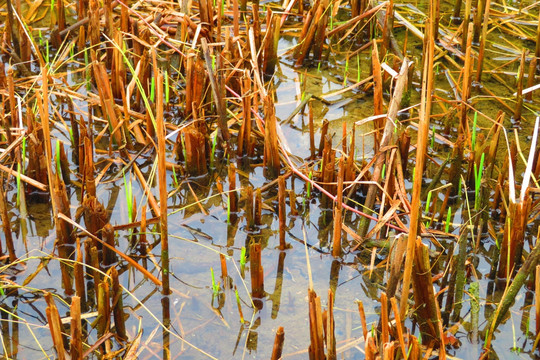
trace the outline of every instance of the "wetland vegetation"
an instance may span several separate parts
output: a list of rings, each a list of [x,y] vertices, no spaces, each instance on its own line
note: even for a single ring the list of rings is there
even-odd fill
[[[206,359],[253,358],[290,359],[457,359],[538,358],[540,333],[539,154],[540,3],[529,0],[388,0],[309,0],[258,1],[236,0],[77,0],[0,0],[0,160],[0,356],[7,359],[49,358],[68,359]]]

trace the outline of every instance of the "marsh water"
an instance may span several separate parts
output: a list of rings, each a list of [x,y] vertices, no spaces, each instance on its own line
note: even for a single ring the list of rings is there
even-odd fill
[[[263,175],[261,150],[251,159],[223,158],[219,151],[206,176],[188,177],[168,171],[168,210],[171,295],[164,297],[157,286],[123,260],[113,265],[119,272],[129,341],[139,340],[136,354],[140,359],[163,358],[170,352],[170,358],[269,359],[278,326],[285,327],[283,358],[306,359],[309,340],[308,289],[310,278],[325,307],[328,289],[335,291],[335,327],[339,359],[364,359],[364,343],[357,301],[363,301],[369,330],[376,328],[380,315],[380,294],[387,282],[388,249],[397,232],[380,232],[373,242],[355,249],[353,238],[341,258],[331,256],[332,209],[321,206],[321,195],[285,169],[287,191],[295,195],[287,198],[287,215],[293,207],[298,212],[286,219],[286,240],[291,246],[286,250],[279,250],[279,233],[277,183]],[[327,119],[336,149],[342,142],[344,121],[348,134],[355,127],[356,162],[369,162],[373,156],[373,123],[355,124],[373,115],[373,102],[370,90],[360,87],[335,95],[331,94],[369,77],[371,65],[369,49],[349,59],[346,55],[362,45],[361,41],[333,42],[324,62],[295,67],[287,50],[296,44],[297,19],[289,19],[279,43],[280,62],[274,78],[276,113],[290,152],[299,163],[310,158],[309,115],[307,107],[285,122],[306,95],[316,96],[311,105],[315,127],[315,142],[318,148],[322,121]],[[55,245],[56,235],[50,203],[27,201],[27,217],[21,215],[16,178],[4,181],[18,262],[0,266],[1,356],[14,359],[55,358],[54,350],[47,321],[43,291],[53,292],[61,317],[68,319],[71,290],[62,288],[61,263]],[[97,198],[106,207],[119,249],[159,278],[160,250],[158,225],[148,225],[144,253],[139,228],[121,229],[128,222],[128,204],[136,205],[138,220],[148,201],[133,171],[117,153],[109,151],[109,135],[98,121],[92,131],[105,134],[96,142],[94,160],[98,179]],[[501,25],[492,27],[486,47],[486,65],[483,83],[473,88],[471,98],[478,115],[477,132],[486,136],[501,104],[481,89],[486,87],[512,107],[520,57],[524,48],[534,53],[535,43]],[[447,326],[457,341],[447,346],[447,354],[457,359],[477,359],[482,352],[483,332],[502,292],[487,292],[493,281],[488,278],[498,240],[489,232],[471,237],[468,252],[469,273],[466,288],[478,283],[480,308],[479,333],[471,329],[471,297],[464,295],[461,320]],[[532,350],[535,342],[533,289],[523,288],[516,300],[509,317],[498,329],[494,337],[492,358],[537,358],[540,353]],[[456,138],[445,134],[456,98],[448,79],[461,76],[443,57],[436,62],[435,96],[439,99],[432,112],[432,131],[455,143]],[[535,38],[539,7],[524,1],[492,1],[494,23],[513,21]],[[408,127],[415,144],[418,100],[419,101],[422,41],[409,32],[406,55],[415,62],[410,100],[411,109],[400,113],[401,129]],[[437,239],[446,249],[430,245],[434,275],[445,273],[443,258],[465,225],[462,214],[470,209],[465,195],[450,205],[453,209],[449,235]],[[242,252],[255,239],[262,244],[265,295],[255,307],[250,294],[249,264],[241,265]],[[73,219],[84,225],[84,220],[75,218],[82,197],[69,132],[57,117],[51,136],[67,148],[72,183],[67,185]],[[517,133],[525,159],[528,153],[533,124],[539,105],[537,93],[524,105],[523,118],[518,124],[507,116],[504,125],[510,139]],[[68,79],[66,85],[81,94],[74,107],[84,119],[88,108],[86,82],[83,62],[73,62],[58,68],[55,77]],[[262,226],[250,230],[244,209],[248,185],[263,192]],[[452,148],[435,136],[428,150],[431,159],[424,174],[427,186]],[[157,197],[156,156],[151,150],[133,149],[133,155],[143,150],[135,161]],[[420,28],[423,24],[427,1],[395,1],[395,11]],[[239,210],[235,215],[227,212],[228,163],[239,163],[236,175]],[[180,128],[184,124],[183,104],[172,98],[165,115],[166,121]],[[69,124],[69,110],[60,93],[50,94],[50,108]],[[526,252],[536,241],[537,209],[532,209],[525,236]],[[88,334],[88,345],[99,340],[92,323],[97,315],[89,308],[83,327]],[[441,37],[450,25],[453,2],[441,3]],[[356,214],[346,213],[343,223],[352,229],[358,229],[360,218]],[[395,37],[403,45],[406,28],[396,19]],[[163,307],[168,300],[170,307],[170,332],[165,331]],[[411,189],[414,155],[408,162],[407,193]],[[222,279],[220,254],[225,255],[229,277]],[[176,163],[172,150],[175,134],[167,148],[167,162]],[[502,232],[503,221],[493,217],[494,234]],[[404,325],[418,336],[419,330],[409,318]],[[335,23],[348,19],[346,8],[339,11]],[[505,145],[499,147],[499,169],[507,151]],[[434,221],[428,226],[443,231],[445,224]],[[520,157],[516,173],[521,174],[525,165]],[[443,193],[431,201],[442,203]],[[48,55],[53,59],[57,49],[51,48]],[[89,295],[94,284],[87,278]],[[263,5],[281,8],[281,4],[267,3]],[[7,70],[8,56],[1,56]],[[42,28],[42,36],[49,36],[48,29]],[[243,322],[239,315],[238,302],[243,312]],[[121,348],[115,342],[111,353]],[[441,283],[433,282],[437,293]],[[484,186],[495,189],[487,180]],[[386,103],[391,93],[385,91]]]

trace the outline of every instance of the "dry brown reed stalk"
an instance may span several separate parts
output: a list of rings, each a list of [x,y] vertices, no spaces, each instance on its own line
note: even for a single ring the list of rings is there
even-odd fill
[[[380,151],[377,153],[372,176],[372,181],[378,184],[381,180],[383,166],[385,162],[386,152],[389,146],[395,142],[394,137],[395,129],[397,125],[397,116],[400,106],[403,93],[407,83],[408,65],[408,60],[404,58],[396,83],[392,99],[390,103],[387,115],[385,119],[385,125],[379,147]],[[379,187],[375,184],[371,184],[368,189],[364,206],[368,211],[372,211],[375,203]],[[361,221],[359,229],[359,235],[364,237],[367,233],[369,228],[370,220],[364,217]]]
[[[393,28],[394,17],[393,0],[389,0],[386,10],[384,21],[382,34],[381,53],[381,60],[385,56],[390,47],[390,40],[392,36]]]
[[[465,7],[465,9],[463,19],[461,26],[462,30],[462,36],[461,49],[462,51],[466,51],[468,49],[467,45],[469,41],[470,36],[473,34],[469,34],[470,24],[471,9],[472,5],[472,0],[466,0]],[[467,58],[466,56],[465,61]]]
[[[250,246],[250,260],[251,276],[252,298],[260,299],[264,297],[264,274],[262,265],[261,260],[261,243],[252,243]]]
[[[222,141],[227,142],[229,141],[230,136],[227,124],[226,113],[226,106],[224,100],[223,82],[218,82],[212,66],[212,62],[209,48],[206,39],[202,37],[201,42],[206,65],[206,68],[211,87],[214,100],[218,115],[218,125],[220,137]],[[216,66],[219,70],[219,66],[221,57],[218,56],[218,60]]]
[[[3,179],[0,179],[0,219],[2,222],[3,232],[5,237],[6,247],[8,251],[9,257],[9,261],[12,263],[16,261],[17,257],[15,253],[15,249],[13,239],[11,227],[11,223],[10,218],[8,212],[7,200],[6,195],[3,189]],[[3,254],[0,242],[0,255]]]
[[[321,127],[321,135],[319,143],[318,152],[317,156],[321,157],[323,154],[324,148],[326,144],[326,139],[328,131],[329,123],[328,119],[324,119],[322,124]]]
[[[452,16],[452,20],[455,25],[458,25],[459,23],[461,8],[462,4],[462,0],[456,0],[454,4],[453,14]]]
[[[540,244],[537,242],[514,278],[508,285],[496,310],[488,323],[488,327],[486,330],[489,332],[484,343],[484,349],[490,349],[491,341],[493,334],[498,326],[506,317],[507,312],[515,301],[516,297],[530,275],[534,272],[536,267],[540,261]],[[536,234],[538,239],[540,234]]]
[[[320,297],[317,296],[314,290],[308,288],[309,313],[310,341],[309,349],[309,353],[310,359],[317,360],[325,360],[324,346],[324,342],[323,323],[321,307],[321,302]]]
[[[339,164],[337,179],[337,196],[335,204],[334,202],[333,231],[333,243],[332,254],[334,257],[338,257],[342,255],[342,240],[341,236],[342,228],[342,210],[343,192],[344,170],[345,170],[343,157],[340,157]]]
[[[462,86],[461,101],[461,109],[460,122],[458,134],[463,134],[467,135],[469,127],[468,128],[467,112],[469,108],[468,103],[470,94],[471,82],[471,76],[474,60],[471,53],[472,47],[472,32],[473,28],[472,24],[469,24],[466,48],[465,61],[463,68]]]
[[[227,267],[226,258],[224,254],[220,254],[221,275],[221,276],[223,280],[224,288],[228,280],[228,274]]]
[[[403,277],[402,296],[400,302],[400,317],[404,320],[407,310],[407,302],[409,290],[411,274],[415,257],[415,252],[418,229],[421,214],[420,203],[420,199],[422,187],[423,173],[427,148],[429,127],[431,111],[431,106],[433,83],[434,39],[431,34],[432,32],[433,7],[430,7],[430,15],[426,24],[426,48],[424,60],[422,81],[421,104],[419,118],[418,134],[415,171],[411,204],[410,223],[405,267]]]
[[[374,38],[372,48],[372,56],[371,58],[372,62],[373,84],[373,116],[383,115],[383,83],[382,79],[381,66],[379,58],[378,46]],[[381,138],[382,136],[380,131],[384,128],[384,118],[377,118],[373,121],[374,127],[374,151],[378,151],[380,147]]]
[[[237,156],[247,155],[247,157],[252,157],[254,152],[254,142],[252,134],[251,106],[252,102],[252,82],[250,77],[244,75],[240,83],[241,84],[242,98],[242,123],[237,140],[238,141],[237,148]]]
[[[278,206],[279,228],[279,250],[284,250],[288,247],[285,240],[286,224],[286,206],[285,202],[286,194],[285,176],[278,176]]]
[[[115,267],[112,267],[110,271],[112,288],[111,295],[111,303],[113,314],[115,326],[116,334],[121,341],[127,340],[127,335],[126,331],[124,309],[122,295],[122,289],[119,282],[118,273]]]
[[[390,341],[389,326],[388,299],[386,293],[382,292],[380,300],[381,309],[380,316],[380,325],[381,333],[379,341],[380,348],[379,349],[380,353],[383,353],[383,347]]]
[[[486,0],[478,0],[477,2],[473,20],[474,27],[473,38],[473,43],[478,43],[479,41],[481,32],[483,16],[485,12],[486,4]]]
[[[73,271],[74,282],[75,284],[76,295],[79,299],[81,310],[85,311],[87,307],[86,304],[86,284],[84,271],[83,264],[83,255],[80,242],[81,240],[78,236],[76,239],[76,251],[77,253]]]
[[[511,278],[513,273],[517,270],[521,262],[525,231],[531,207],[531,198],[527,197],[526,201],[515,202],[510,200],[508,213],[505,222],[503,239],[500,250],[500,257],[498,273],[498,279],[504,279]]]
[[[516,82],[517,82],[516,87],[517,91],[516,92],[516,102],[514,112],[513,121],[518,124],[521,122],[521,118],[523,103],[523,79],[524,75],[526,54],[527,50],[524,49],[522,52],[521,57],[519,70]]]
[[[169,257],[168,234],[168,224],[167,220],[168,212],[167,200],[168,198],[167,185],[166,158],[165,137],[166,135],[163,102],[164,97],[163,88],[163,74],[158,70],[156,74],[156,128],[158,147],[158,177],[160,200],[160,230],[162,279],[163,287],[162,291],[163,295],[170,295],[169,274]],[[155,52],[153,52],[154,61],[156,56]]]
[[[72,360],[83,360],[83,347],[82,336],[81,313],[81,304],[79,296],[72,296],[71,299],[70,313],[71,317],[71,326],[70,349],[70,356]]]
[[[261,190],[262,189],[258,188],[256,189],[255,198],[254,219],[254,223],[257,227],[262,225],[262,197]]]
[[[49,327],[55,349],[59,360],[63,360],[66,359],[66,352],[64,346],[64,339],[63,337],[64,329],[62,325],[60,316],[52,295],[51,293],[45,291],[44,297],[47,303],[46,314]]]
[[[97,285],[97,310],[98,314],[97,321],[97,334],[100,339],[110,331],[110,319],[111,315],[110,302],[110,288],[108,283],[105,279]]]
[[[314,54],[315,59],[319,60],[322,53],[322,47],[324,43],[324,36],[328,14],[327,10],[328,4],[328,0],[316,0],[307,15],[299,38],[299,44],[296,49],[294,56],[296,59],[296,66],[301,66],[311,49],[315,45]],[[322,36],[322,43],[317,44],[321,39]]]
[[[438,324],[440,322],[438,305],[435,298],[434,290],[432,285],[431,268],[427,246],[421,243],[420,237],[416,242],[415,257],[415,263],[413,275],[413,290],[415,301],[415,314],[422,333],[422,342],[426,345],[433,341],[440,345],[441,352],[444,352],[444,342]]]
[[[125,254],[121,252],[116,249],[110,249],[116,252],[116,254],[126,261],[132,266],[142,273],[144,277],[150,280],[158,286],[162,285],[161,281],[158,279],[151,273],[134,260]],[[70,219],[66,217],[62,214],[59,214],[58,217],[66,221],[71,222],[73,226],[77,228],[81,231],[87,236],[88,236],[93,240],[99,242],[105,246],[109,245],[101,241],[102,240],[95,236],[78,224],[74,222]]]
[[[245,209],[246,225],[248,230],[252,230],[254,227],[255,222],[254,221],[254,206],[253,187],[251,186],[247,186],[246,190]]]
[[[328,315],[325,318],[326,327],[325,325],[325,337],[326,343],[327,353],[326,360],[336,360],[337,358],[336,344],[335,331],[334,308],[334,304],[335,294],[330,288],[328,291],[328,299],[327,310],[324,312]]]
[[[279,175],[280,169],[279,147],[278,143],[277,124],[277,120],[275,114],[275,107],[270,94],[268,94],[264,99],[265,128],[264,145],[264,155],[263,164],[265,171],[265,176],[271,178],[275,178]]]
[[[114,251],[110,250],[111,248],[115,248],[115,242],[114,229],[110,223],[108,223],[101,229],[102,237],[103,241],[109,245],[108,247],[104,247],[102,253],[102,262],[104,267],[106,268],[113,264],[117,261]]]
[[[233,163],[231,162],[228,169],[229,187],[229,194],[228,192],[229,202],[230,222],[235,224],[238,210],[238,195],[236,189],[236,169]]]
[[[482,25],[482,29],[480,42],[478,60],[476,78],[476,82],[480,83],[483,69],[483,63],[485,47],[487,37],[487,33],[489,21],[489,15],[491,3],[491,0],[483,0],[486,1],[485,8]]]
[[[263,51],[263,58],[262,69],[263,73],[267,76],[273,75],[276,66],[278,61],[278,54],[277,56],[279,38],[281,25],[279,16],[272,14],[269,7],[267,19],[267,32],[265,36],[265,41]]]
[[[93,62],[93,71],[99,93],[100,102],[109,122],[109,126],[111,131],[111,134],[117,146],[122,147],[125,143],[125,135],[123,132],[123,127],[119,126],[120,122],[116,113],[113,92],[106,68],[104,63]],[[120,79],[115,79],[111,82],[114,84],[121,81]],[[117,73],[112,75],[118,75]]]
[[[190,125],[183,130],[182,133],[184,137],[186,172],[193,176],[199,176],[207,173],[206,139],[203,133],[194,125]]]
[[[535,325],[536,334],[537,338],[540,333],[540,265],[536,265],[535,278],[535,316],[536,320]]]
[[[276,333],[273,349],[271,357],[271,360],[278,360],[281,358],[282,354],[283,347],[284,341],[284,336],[285,334],[284,329],[281,325],[277,330]]]
[[[335,151],[332,147],[332,141],[330,137],[326,136],[324,144],[321,169],[321,180],[323,184],[323,188],[331,194],[335,194],[336,191],[334,183],[336,174],[335,173]],[[323,197],[321,200],[321,206],[324,208],[328,208],[332,204],[329,199]]]

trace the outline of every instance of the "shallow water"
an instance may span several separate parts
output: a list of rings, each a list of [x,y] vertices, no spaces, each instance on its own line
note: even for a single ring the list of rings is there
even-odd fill
[[[237,223],[229,224],[227,212],[227,195],[219,192],[214,175],[219,175],[224,189],[229,189],[224,160],[212,168],[209,175],[196,179],[180,178],[178,187],[169,171],[168,191],[177,190],[168,201],[169,243],[172,293],[169,297],[171,313],[170,353],[172,358],[206,358],[203,352],[219,359],[238,358],[268,358],[271,353],[276,330],[280,325],[285,328],[284,358],[304,359],[310,342],[307,293],[310,267],[315,289],[325,307],[328,289],[335,290],[335,323],[337,346],[353,345],[338,356],[348,359],[364,359],[362,333],[356,300],[363,301],[369,329],[377,325],[380,311],[380,293],[385,287],[387,250],[378,250],[374,269],[370,269],[371,248],[363,249],[336,259],[331,256],[332,221],[327,209],[321,208],[320,194],[314,193],[308,198],[305,182],[289,176],[285,186],[296,194],[296,206],[300,215],[287,217],[286,241],[293,246],[285,251],[278,250],[277,185],[271,186],[264,194],[263,226],[253,231],[247,229],[244,211],[239,210]],[[0,279],[8,290],[1,293],[3,354],[23,359],[53,357],[54,352],[45,314],[46,304],[41,295],[44,290],[54,293],[61,317],[69,316],[70,295],[61,286],[60,265],[54,245],[56,236],[51,208],[46,204],[28,204],[28,221],[22,221],[16,203],[16,188],[13,180],[8,186],[9,208],[20,264],[0,268]],[[294,68],[289,57],[284,56],[274,80],[277,118],[285,120],[301,101],[302,92],[320,96],[353,84],[369,75],[370,51],[360,53],[360,76],[355,58],[348,65],[342,56],[332,55],[322,67]],[[142,359],[164,357],[163,297],[154,284],[124,262],[117,265],[124,290],[124,302],[129,340],[142,333],[138,356]],[[534,310],[530,308],[532,292],[524,289],[511,310],[511,318],[499,326],[492,347],[499,358],[537,358],[538,352],[531,351],[534,340]],[[314,121],[317,130],[324,118],[330,121],[329,133],[335,133],[333,140],[335,148],[341,142],[343,121],[350,132],[354,123],[372,115],[373,105],[370,94],[357,89],[329,99],[331,106],[314,101]],[[113,153],[114,164],[105,172],[98,187],[98,198],[110,213],[112,226],[128,224],[126,190],[123,178],[112,181],[123,166]],[[496,241],[488,234],[483,234],[477,251],[470,245],[470,259],[474,262],[480,288],[480,330],[484,329],[498,299],[489,295],[491,256]],[[256,237],[263,246],[262,257],[266,293],[260,310],[254,309],[250,297],[249,262],[243,277],[240,270],[241,249]],[[121,230],[117,232],[118,249],[134,258],[156,276],[161,276],[154,262],[160,263],[159,232],[149,225],[147,236],[148,243],[155,246],[150,257],[142,258],[130,238],[138,239],[141,234]],[[475,343],[470,336],[470,298],[465,294],[461,320],[455,335],[460,344],[446,349],[451,356],[464,359],[477,358],[482,350],[482,332]],[[292,154],[302,159],[310,157],[308,115],[300,113],[288,124],[283,124],[282,130]],[[490,68],[507,63],[506,56],[520,56],[495,46],[501,38],[519,48],[525,46],[534,51],[534,44],[495,30],[490,35],[488,49]],[[240,168],[236,182],[242,210],[247,186],[262,187],[271,181],[264,178],[260,155],[248,166]],[[373,152],[372,124],[356,127],[356,156],[358,161],[371,159]],[[230,283],[237,287],[245,322],[240,321],[234,290],[223,286],[224,280],[220,278],[220,253],[226,255]],[[436,80],[436,95],[448,100],[455,100],[444,72],[445,65],[451,68],[443,59]],[[471,96],[476,97],[475,108],[493,118],[500,106],[496,101],[484,97],[477,88]],[[524,109],[525,120],[517,127],[524,153],[528,155],[533,113]],[[107,153],[108,139],[106,135],[98,146],[94,161],[99,173],[110,160]],[[452,233],[458,235],[467,203],[461,201],[451,206],[454,210]],[[485,74],[483,83],[499,96],[511,98],[513,92]],[[131,170],[125,177],[133,179],[133,196],[137,201],[139,215],[146,200]],[[422,43],[409,34],[408,55],[418,63]],[[436,141],[429,153],[440,163],[451,150]],[[148,179],[155,157],[144,153],[137,163]],[[80,189],[74,185],[68,185],[73,217],[80,202]],[[52,135],[69,146],[69,134],[58,125]],[[531,222],[524,243],[535,242],[537,224]],[[98,341],[96,330],[91,330],[90,324],[95,318],[89,317],[87,327],[90,345]],[[479,132],[487,134],[492,123],[479,115]],[[359,217],[349,214],[344,223],[354,229],[358,227]],[[280,43],[282,53],[294,44],[296,40],[285,37]],[[52,95],[52,102],[67,119],[67,108]],[[72,73],[68,80],[71,85],[84,81],[84,75]],[[433,125],[439,134],[445,128],[440,117],[434,116]],[[211,268],[221,286],[217,294],[212,290]],[[429,164],[425,174],[429,181],[437,169],[437,165]],[[203,214],[188,186],[189,181],[207,215]],[[502,69],[508,73],[516,73],[518,66],[514,63]],[[409,319],[404,325],[418,336],[418,330]],[[443,17],[448,23],[450,6],[442,6]],[[539,108],[537,98],[525,105],[533,110]],[[420,89],[418,64],[413,88]],[[426,3],[408,1],[423,11]],[[433,114],[443,113],[444,109],[434,104]],[[183,120],[173,112],[171,122],[179,123]],[[411,95],[412,106],[419,100],[418,92]],[[403,27],[395,31],[400,43],[403,35]],[[514,87],[511,74],[501,77]],[[24,284],[17,292],[7,284]],[[409,15],[409,21],[421,21],[419,16]],[[502,231],[502,224],[494,222],[496,232]],[[505,128],[514,128],[507,115]],[[86,110],[87,104],[82,100],[76,104]],[[351,44],[344,44],[339,50],[345,52]],[[76,167],[70,159],[73,180]],[[318,147],[320,133],[316,131],[315,143]],[[412,172],[415,160],[410,160],[408,168]],[[504,146],[499,148],[501,160],[504,156]],[[406,184],[409,193],[412,186],[408,177]],[[437,273],[445,271],[439,261]],[[451,75],[458,80],[459,74],[454,71]],[[304,245],[303,227],[307,231]],[[170,153],[167,161],[175,162]],[[530,311],[532,318],[523,320]],[[399,4],[397,11],[407,9]],[[514,7],[520,2],[507,2]],[[466,287],[475,280],[471,276]],[[17,350],[9,348],[16,342]],[[84,86],[77,91],[85,94]],[[440,282],[433,285],[439,291]],[[414,144],[415,131],[411,129]],[[525,167],[519,161],[518,169]]]

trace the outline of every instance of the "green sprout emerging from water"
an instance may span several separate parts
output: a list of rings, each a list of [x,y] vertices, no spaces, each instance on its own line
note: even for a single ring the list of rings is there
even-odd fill
[[[245,269],[246,261],[246,248],[242,246],[240,260],[241,272],[243,273]]]
[[[474,164],[475,180],[475,210],[477,211],[479,210],[480,202],[480,189],[482,181],[482,175],[484,164],[484,153],[482,153],[479,167],[477,168],[476,163]]]
[[[125,173],[123,171],[124,186],[126,194],[126,201],[128,212],[128,220],[131,224],[134,220],[133,217],[133,213],[132,192],[132,186],[131,179],[130,179],[129,183],[126,179]]]
[[[213,294],[214,296],[218,295],[219,291],[219,285],[216,283],[214,273],[212,266],[210,269],[211,273],[212,286]]]
[[[449,233],[450,226],[450,222],[452,214],[452,210],[450,206],[448,209],[446,220],[445,229],[446,234],[447,233]]]

